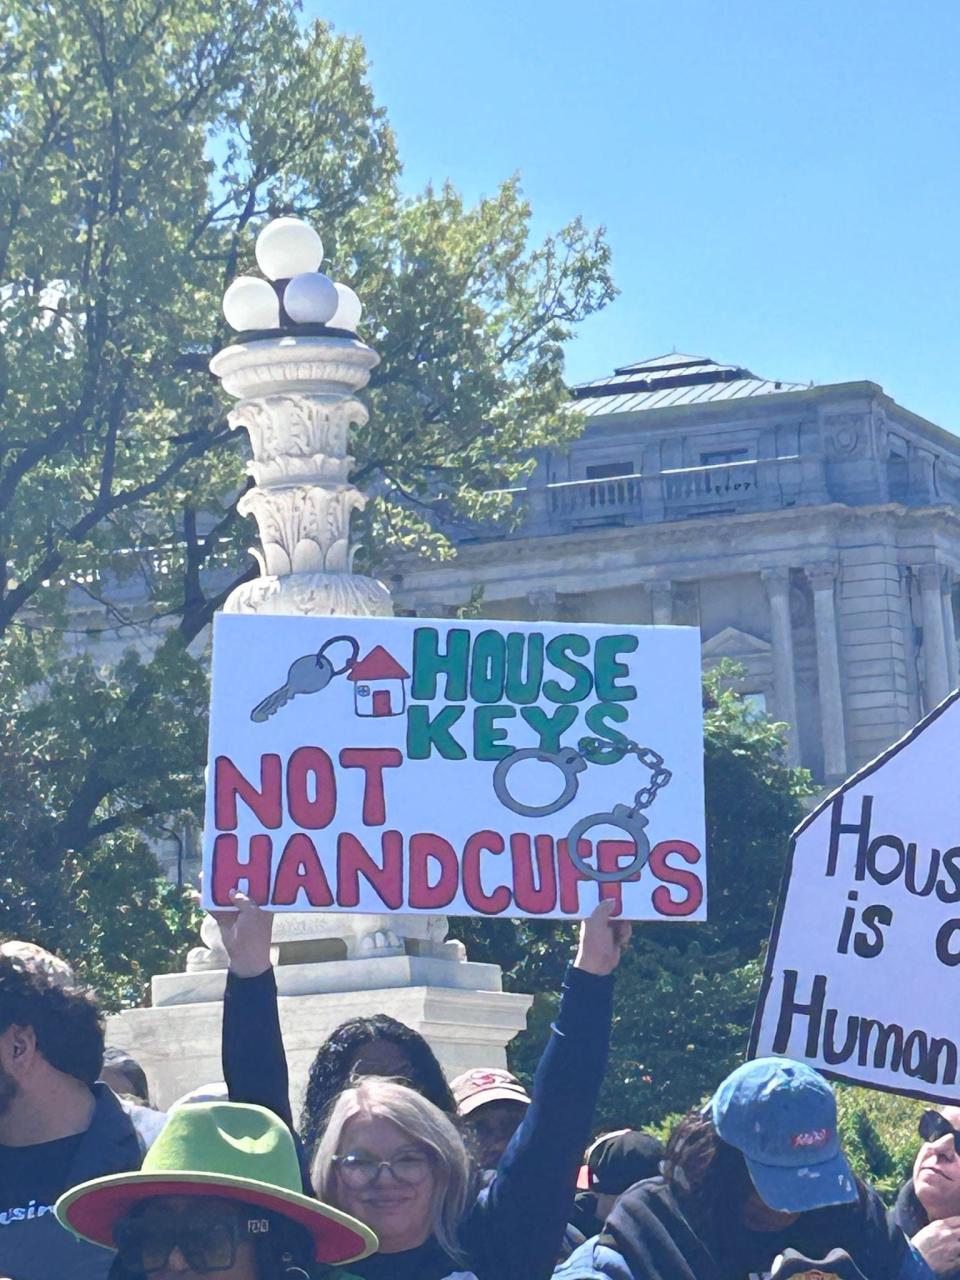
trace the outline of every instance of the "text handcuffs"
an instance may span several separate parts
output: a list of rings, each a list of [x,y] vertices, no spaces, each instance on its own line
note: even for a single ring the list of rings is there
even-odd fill
[[[621,881],[641,870],[650,855],[650,844],[645,830],[649,820],[641,812],[653,802],[660,789],[668,784],[672,775],[658,752],[631,742],[612,744],[601,739],[583,738],[576,748],[569,747],[553,752],[532,748],[520,749],[500,760],[494,771],[493,784],[495,795],[508,808],[525,817],[544,817],[562,810],[575,798],[579,785],[579,775],[587,766],[586,754],[599,750],[615,754],[617,760],[630,753],[652,771],[648,784],[636,792],[633,805],[617,804],[609,811],[595,813],[582,818],[572,826],[567,838],[567,849],[571,862],[584,876],[602,883]],[[564,783],[562,791],[550,803],[539,805],[527,805],[514,798],[508,787],[509,771],[517,764],[528,759],[553,765],[561,771]],[[635,855],[628,865],[607,872],[591,865],[579,854],[578,843],[590,829],[604,825],[616,827],[624,831],[634,843]]]

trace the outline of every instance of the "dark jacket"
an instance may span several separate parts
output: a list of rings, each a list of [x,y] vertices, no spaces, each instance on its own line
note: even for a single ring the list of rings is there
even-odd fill
[[[915,1193],[911,1176],[901,1187],[894,1207],[891,1211],[891,1218],[910,1240],[921,1230],[930,1224],[930,1219]],[[951,1271],[941,1273],[941,1280],[960,1280],[960,1265]]]
[[[0,1226],[0,1275],[11,1280],[105,1280],[113,1258],[112,1251],[78,1240],[58,1223],[52,1212],[52,1205],[36,1205],[33,1218],[18,1218]],[[106,1175],[140,1169],[141,1149],[133,1126],[118,1100],[105,1084],[93,1085],[95,1105],[91,1121],[74,1152],[71,1162],[63,1171],[58,1194],[91,1179]],[[24,1204],[29,1196],[29,1187],[24,1187]]]
[[[924,1263],[912,1253],[901,1231],[888,1222],[882,1203],[874,1190],[861,1186],[857,1203],[804,1212],[791,1226],[777,1233],[750,1232],[733,1224],[725,1242],[705,1238],[705,1233],[695,1228],[666,1181],[659,1177],[636,1185],[622,1196],[608,1218],[601,1235],[578,1250],[558,1273],[561,1280],[587,1280],[591,1276],[651,1280],[750,1280],[767,1276],[777,1255],[788,1247],[814,1258],[823,1257],[836,1247],[846,1250],[869,1280],[918,1280],[929,1273]]]
[[[612,1007],[613,980],[570,968],[566,974],[558,1017],[536,1073],[529,1107],[492,1180],[477,1196],[463,1220],[459,1240],[468,1261],[458,1263],[444,1256],[431,1242],[410,1254],[379,1255],[350,1265],[349,1272],[366,1280],[389,1276],[394,1280],[438,1280],[455,1271],[472,1271],[482,1280],[546,1280],[552,1273],[572,1206],[577,1171],[590,1136],[595,1104],[606,1066]],[[275,982],[271,971],[251,980],[229,976],[224,1005],[223,1067],[232,1100],[265,1105],[291,1124],[286,1066],[280,1033]]]

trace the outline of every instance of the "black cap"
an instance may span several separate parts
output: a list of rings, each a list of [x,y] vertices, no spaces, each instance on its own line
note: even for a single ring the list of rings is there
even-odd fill
[[[627,1129],[604,1135],[597,1139],[586,1154],[586,1178],[580,1180],[581,1189],[588,1190],[601,1194],[620,1194],[635,1183],[659,1175],[664,1149],[662,1143],[651,1134]]]

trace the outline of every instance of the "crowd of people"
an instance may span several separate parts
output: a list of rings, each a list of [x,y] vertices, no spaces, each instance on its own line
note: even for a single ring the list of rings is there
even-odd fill
[[[91,995],[75,986],[67,965],[27,944],[0,946],[0,1280],[519,1280],[781,1280],[812,1275],[851,1280],[960,1280],[960,1107],[923,1112],[913,1173],[889,1213],[874,1190],[855,1177],[841,1148],[833,1090],[807,1065],[780,1058],[746,1062],[719,1084],[711,1099],[675,1125],[664,1146],[650,1134],[623,1129],[593,1139],[593,1116],[607,1061],[614,976],[630,931],[604,903],[582,924],[578,949],[564,981],[558,1014],[529,1092],[508,1070],[479,1066],[448,1082],[426,1039],[386,1015],[345,1022],[317,1049],[298,1126],[293,1121],[270,950],[272,917],[239,895],[220,927],[230,964],[223,1009],[223,1083],[182,1098],[164,1115],[150,1106],[144,1072],[121,1048],[105,1048],[102,1018]]]

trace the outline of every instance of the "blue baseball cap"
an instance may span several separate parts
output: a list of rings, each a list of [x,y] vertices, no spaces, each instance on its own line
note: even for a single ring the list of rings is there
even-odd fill
[[[858,1197],[857,1185],[838,1141],[835,1095],[826,1080],[808,1065],[783,1058],[762,1058],[747,1063],[730,1074],[720,1085],[707,1108],[719,1137],[742,1153],[755,1189],[769,1209],[798,1214],[827,1206],[854,1202]]]

